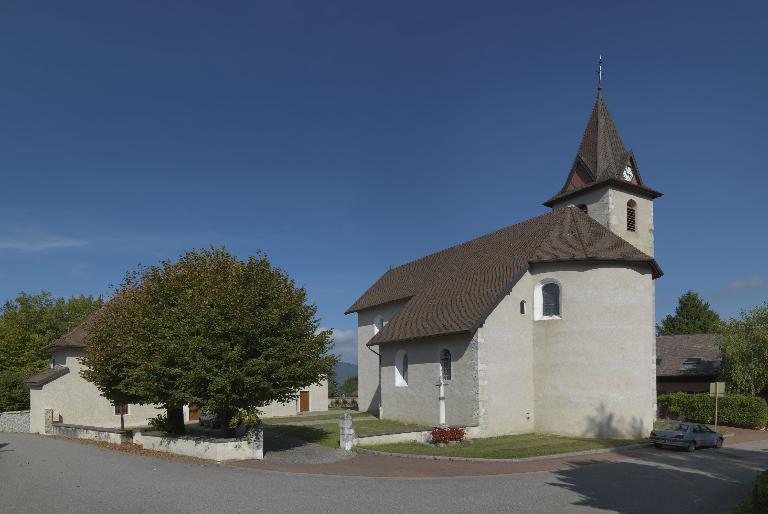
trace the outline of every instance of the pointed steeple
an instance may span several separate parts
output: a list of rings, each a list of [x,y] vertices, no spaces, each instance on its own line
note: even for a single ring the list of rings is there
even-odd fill
[[[629,159],[630,153],[625,147],[604,100],[602,90],[598,90],[598,94],[580,144],[577,155],[577,161],[581,161],[587,168],[596,182],[606,178],[616,178],[621,174]]]
[[[653,198],[662,195],[645,186],[641,178],[635,158],[631,150],[626,148],[605,102],[602,87],[603,72],[602,56],[598,62],[598,73],[597,96],[579,146],[578,151],[562,189],[553,197],[543,204],[549,207],[554,206],[582,191],[598,187],[608,182],[622,189],[633,189],[637,193]]]

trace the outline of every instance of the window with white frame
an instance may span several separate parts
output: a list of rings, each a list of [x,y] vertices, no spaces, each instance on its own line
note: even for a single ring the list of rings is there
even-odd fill
[[[440,363],[441,377],[443,381],[450,381],[452,378],[452,357],[450,351],[445,349],[440,352]]]
[[[404,387],[408,385],[408,355],[403,349],[397,352],[395,359],[395,385],[399,387]]]
[[[561,285],[557,280],[551,279],[544,279],[536,286],[535,293],[535,320],[561,319]]]
[[[379,315],[377,315],[374,320],[374,325],[373,323],[374,331],[374,335],[381,331],[382,330],[384,325],[384,321],[383,316]]]

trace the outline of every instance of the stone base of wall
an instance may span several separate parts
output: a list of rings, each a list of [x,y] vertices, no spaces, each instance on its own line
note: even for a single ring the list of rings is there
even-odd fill
[[[430,437],[430,431],[417,431],[413,432],[406,432],[355,437],[353,445],[356,446],[360,446],[409,442],[420,442],[422,443],[428,441]]]
[[[132,435],[130,431],[122,431],[118,429],[99,427],[94,427],[54,423],[52,429],[53,435],[74,438],[96,440],[116,444],[128,443],[133,441]]]
[[[30,411],[9,411],[0,413],[0,432],[30,433]]]
[[[143,432],[141,436],[143,440],[143,447],[146,449],[217,461],[263,459],[263,435],[252,440],[246,437],[226,439],[218,439],[202,437],[182,436],[169,436],[160,432]]]

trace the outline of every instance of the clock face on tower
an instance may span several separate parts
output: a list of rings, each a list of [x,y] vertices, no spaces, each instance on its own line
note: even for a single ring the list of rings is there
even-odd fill
[[[629,182],[632,181],[634,174],[632,168],[630,164],[628,164],[625,168],[622,173],[622,177],[625,181]]]

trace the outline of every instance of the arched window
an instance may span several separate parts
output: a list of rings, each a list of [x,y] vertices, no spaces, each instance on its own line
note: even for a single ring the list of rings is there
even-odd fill
[[[636,202],[633,200],[629,200],[627,203],[627,213],[626,217],[627,221],[627,231],[636,232]]]
[[[577,207],[583,212],[588,214],[588,208],[586,204],[579,204]]]
[[[374,335],[381,331],[382,328],[383,330],[384,322],[382,315],[378,315],[374,320],[373,329],[374,327]]]
[[[560,319],[561,315],[561,287],[559,282],[554,279],[544,279],[536,287],[534,293],[534,317],[537,320],[552,319]]]
[[[544,317],[560,316],[560,287],[555,283],[547,283],[542,286],[542,313]]]
[[[445,349],[440,352],[440,365],[441,377],[443,381],[450,381],[452,377],[452,359],[450,351]]]
[[[397,352],[395,359],[395,385],[401,387],[408,386],[408,358],[407,354],[403,349]]]
[[[521,300],[519,306],[520,313],[521,315],[525,315],[526,314],[526,310],[527,304],[525,300]]]

